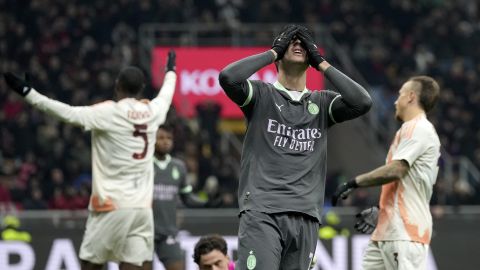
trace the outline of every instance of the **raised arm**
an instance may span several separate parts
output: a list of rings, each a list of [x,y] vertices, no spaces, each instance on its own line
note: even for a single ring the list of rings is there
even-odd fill
[[[292,38],[298,32],[298,27],[294,25],[289,25],[281,31],[281,32],[274,40],[271,50],[245,58],[230,64],[221,71],[219,75],[219,82],[229,98],[239,105],[243,105],[249,94],[249,89],[247,79],[256,72],[262,68],[272,63],[281,59],[284,55]]]
[[[4,76],[8,86],[13,90],[25,98],[25,100],[36,108],[64,122],[84,127],[88,129],[99,127],[108,122],[108,112],[113,102],[105,102],[91,106],[71,106],[56,100],[51,99],[37,92],[31,85],[27,75],[25,80],[11,73],[6,73]]]
[[[331,107],[332,117],[336,123],[352,119],[360,116],[368,112],[372,105],[372,100],[366,89],[338,70],[324,61],[324,63],[320,64],[321,68],[325,67],[324,74],[327,79],[331,82],[335,89],[340,93],[340,97],[332,101]]]
[[[160,90],[158,95],[151,102],[157,103],[160,109],[166,113],[168,110],[171,104],[175,90],[177,76],[175,71],[176,67],[176,55],[174,50],[170,50],[167,57],[166,72],[163,84]]]
[[[251,56],[245,58],[230,64],[221,71],[219,75],[219,80],[220,84],[229,98],[233,100],[236,104],[242,105],[248,97],[247,79],[256,72],[267,65],[273,63],[275,56],[274,51],[270,50],[265,52]]]
[[[375,169],[371,171],[360,175],[349,181],[342,184],[338,186],[332,198],[332,205],[335,206],[340,198],[343,199],[347,198],[350,193],[355,189],[361,187],[367,187],[383,185],[391,182],[398,181],[404,177],[407,173],[409,169],[409,163],[404,160],[394,160],[390,163],[382,166]]]
[[[317,46],[314,42],[311,32],[306,28],[300,28],[297,34],[307,52],[309,63],[312,67],[324,73],[325,77],[332,83],[336,91],[341,95],[333,100],[331,106],[331,116],[335,122],[340,122],[358,117],[366,113],[372,105],[372,101],[370,96],[367,91],[363,87],[341,72],[329,64],[320,53]]]

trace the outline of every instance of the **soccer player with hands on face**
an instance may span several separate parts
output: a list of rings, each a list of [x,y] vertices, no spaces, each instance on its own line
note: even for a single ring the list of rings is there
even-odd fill
[[[427,254],[432,233],[432,219],[429,204],[438,172],[438,162],[440,155],[440,142],[434,126],[429,121],[425,115],[436,105],[440,89],[438,84],[433,78],[426,76],[415,76],[410,78],[402,85],[395,103],[395,117],[403,124],[397,132],[388,152],[385,165],[363,174],[357,176],[353,179],[338,186],[336,191],[332,198],[332,204],[336,205],[339,199],[344,199],[358,187],[382,186],[379,207],[375,206],[358,213],[356,229],[365,233],[373,233],[365,254],[363,262],[363,269],[426,269]]]
[[[89,214],[79,254],[82,269],[103,269],[103,265],[108,261],[118,261],[120,269],[151,269],[154,250],[154,226],[152,208],[153,182],[154,171],[153,158],[156,134],[159,125],[164,122],[172,100],[176,83],[175,60],[175,52],[170,50],[166,63],[166,72],[163,85],[158,95],[151,101],[139,98],[145,84],[145,76],[139,68],[131,66],[122,69],[115,82],[115,101],[111,100],[90,106],[72,106],[49,98],[36,91],[27,77],[25,80],[11,73],[4,74],[5,80],[8,86],[36,108],[64,122],[79,126],[91,131],[92,151],[92,189],[89,206]]]
[[[361,116],[368,111],[372,103],[370,96],[364,88],[328,63],[319,52],[310,30],[303,26],[295,25],[287,25],[274,40],[271,50],[244,58],[229,65],[222,70],[219,77],[220,83],[228,97],[240,107],[247,120],[247,129],[242,153],[239,192],[240,219],[237,270],[252,269],[307,269],[311,266],[315,252],[324,196],[326,162],[327,129],[335,124]],[[323,73],[333,86],[335,90],[312,91],[306,88],[306,72],[309,66]],[[273,84],[247,79],[262,68],[274,62],[278,69],[278,81]]]

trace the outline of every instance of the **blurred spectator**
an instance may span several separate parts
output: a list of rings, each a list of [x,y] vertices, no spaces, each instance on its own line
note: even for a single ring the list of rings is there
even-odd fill
[[[12,201],[9,188],[6,185],[6,181],[2,179],[4,177],[0,176],[0,203],[8,202]]]
[[[56,187],[53,192],[52,198],[50,199],[49,204],[49,208],[52,209],[64,209],[62,210],[68,209],[72,209],[69,204],[67,197],[66,197],[62,188]]]
[[[47,199],[51,199],[56,196],[54,195],[59,193],[63,196],[64,191],[66,186],[64,176],[63,170],[57,167],[55,167],[50,170],[49,176],[48,174],[44,181],[47,182],[43,184],[44,188],[43,190],[44,194]]]
[[[23,201],[23,206],[25,210],[43,210],[48,209],[48,205],[46,201],[44,199],[42,190],[38,187],[33,187],[30,194],[30,197],[25,199],[24,203]]]
[[[197,113],[197,117],[199,124],[200,131],[200,135],[209,145],[213,154],[218,154],[220,141],[220,135],[218,130],[219,120],[220,120],[221,106],[217,103],[207,99],[204,103],[199,103],[196,107]]]

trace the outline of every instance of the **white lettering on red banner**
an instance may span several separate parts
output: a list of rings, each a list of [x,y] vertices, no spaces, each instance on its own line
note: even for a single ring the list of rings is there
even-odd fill
[[[196,105],[206,101],[213,101],[217,103],[222,107],[221,114],[222,118],[243,118],[243,114],[237,105],[232,102],[225,94],[218,81],[218,76],[221,70],[229,64],[245,57],[267,51],[270,48],[264,47],[246,47],[242,48],[220,47],[203,47],[199,48],[191,47],[186,48],[180,47],[175,48],[177,56],[177,87],[173,99],[173,104],[178,114],[187,117],[194,117],[196,114]],[[157,47],[152,50],[152,59],[151,72],[154,85],[158,90],[161,86],[164,75],[164,69],[167,53],[170,48]],[[277,73],[275,65],[270,64],[260,70],[249,78],[251,80],[260,80],[269,83],[274,83],[277,79]],[[307,74],[307,88],[316,90],[323,89],[323,77],[319,72],[309,67]]]

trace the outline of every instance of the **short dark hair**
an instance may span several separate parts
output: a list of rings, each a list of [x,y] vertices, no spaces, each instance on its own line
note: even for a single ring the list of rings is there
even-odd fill
[[[129,66],[122,69],[119,74],[117,80],[118,86],[122,92],[131,96],[136,96],[142,91],[145,86],[145,77],[141,69],[133,66]]]
[[[193,258],[195,263],[199,264],[201,256],[206,254],[209,253],[214,250],[218,250],[224,254],[225,255],[227,255],[227,246],[226,242],[223,238],[223,237],[217,234],[212,234],[201,237],[200,239],[196,244],[194,250]]]
[[[415,90],[419,96],[419,104],[427,113],[433,109],[439,97],[440,88],[437,82],[432,78],[428,76],[414,76],[409,79],[409,81],[416,82],[421,86],[415,89]]]
[[[172,133],[173,133],[174,129],[172,125],[166,123],[161,125],[160,125],[158,129],[161,129],[167,132]]]

